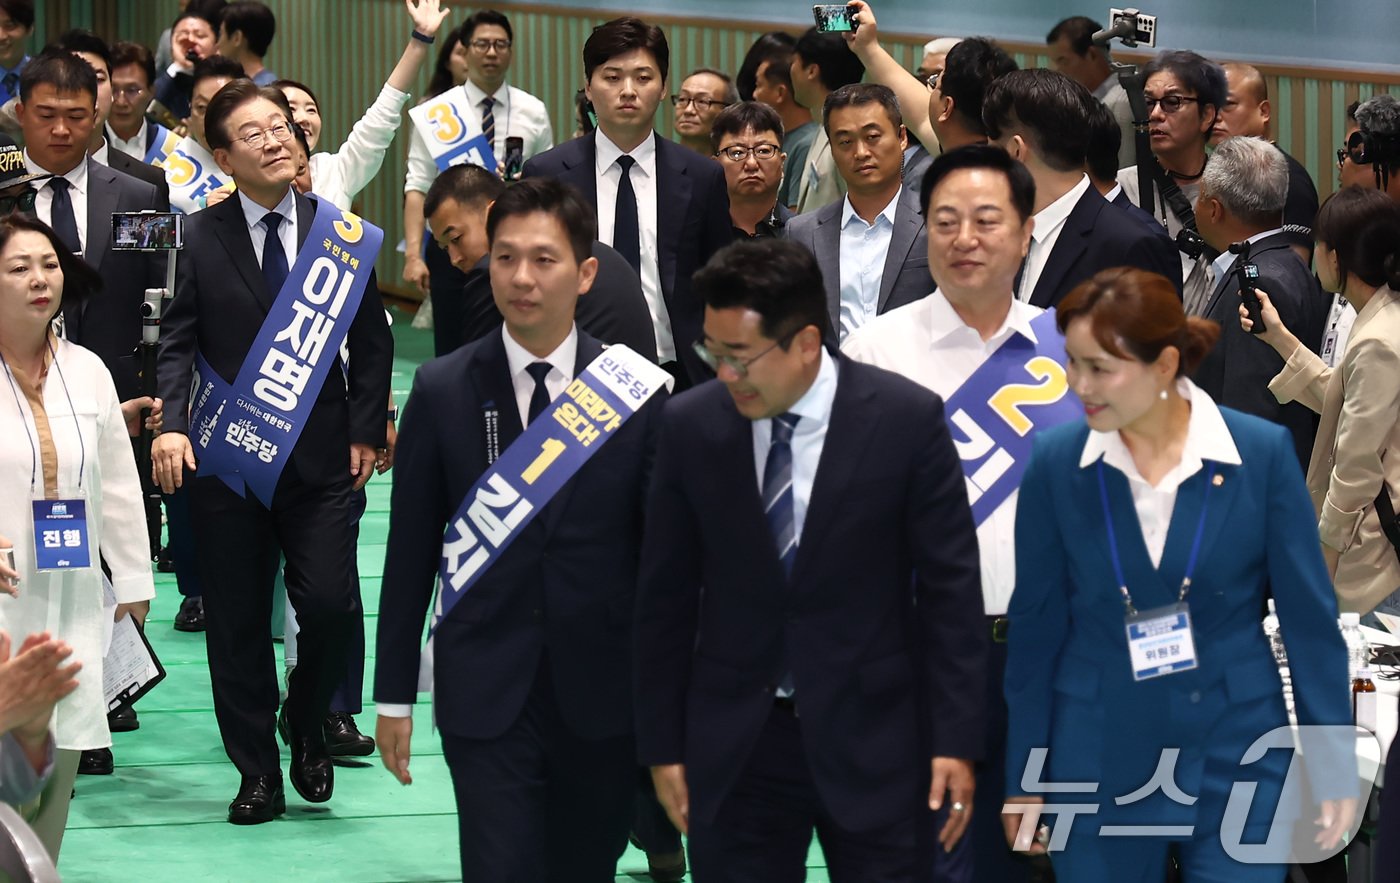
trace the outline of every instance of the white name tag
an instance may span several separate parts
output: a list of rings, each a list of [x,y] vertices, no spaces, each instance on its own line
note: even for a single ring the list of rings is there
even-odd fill
[[[1197,668],[1197,662],[1189,610],[1185,602],[1141,612],[1127,618],[1125,625],[1134,680],[1141,681]]]

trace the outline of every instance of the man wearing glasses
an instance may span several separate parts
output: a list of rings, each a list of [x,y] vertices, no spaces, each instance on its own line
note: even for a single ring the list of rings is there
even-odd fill
[[[793,213],[777,199],[787,156],[782,149],[783,127],[778,112],[761,101],[739,103],[726,109],[715,118],[710,137],[714,154],[723,166],[729,195],[730,213],[736,239],[779,236]]]
[[[709,68],[700,68],[688,75],[682,82],[679,93],[669,96],[674,110],[675,127],[679,143],[704,155],[710,155],[713,151],[710,135],[714,121],[725,108],[738,103],[739,95],[732,79],[728,75]]]
[[[153,120],[147,121],[145,114],[153,99],[151,89],[155,76],[154,59],[149,49],[139,43],[120,41],[112,45],[111,61],[112,105],[106,128],[106,138],[111,148],[145,162],[155,148],[157,152],[153,158],[163,158],[170,150],[163,145],[179,140],[168,128]]]
[[[805,248],[781,240],[763,239],[730,244],[695,275],[695,287],[705,306],[703,336],[694,349],[719,378],[669,402],[661,417],[643,541],[634,627],[637,747],[672,822],[687,835],[696,880],[800,880],[815,827],[832,881],[929,879],[933,848],[951,849],[961,838],[973,808],[972,760],[981,757],[986,657],[975,531],[959,463],[939,398],[905,378],[843,358],[826,348],[828,311],[817,261]]]

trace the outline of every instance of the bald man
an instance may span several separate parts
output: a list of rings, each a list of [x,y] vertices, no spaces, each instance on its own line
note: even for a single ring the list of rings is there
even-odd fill
[[[1223,64],[1228,84],[1227,100],[1218,117],[1211,139],[1213,146],[1229,137],[1240,135],[1256,137],[1275,143],[1272,131],[1272,111],[1266,79],[1256,66],[1240,63]],[[1313,180],[1303,165],[1284,151],[1289,167],[1289,185],[1283,223],[1284,235],[1291,247],[1307,265],[1311,265],[1313,245],[1312,226],[1320,204]]]

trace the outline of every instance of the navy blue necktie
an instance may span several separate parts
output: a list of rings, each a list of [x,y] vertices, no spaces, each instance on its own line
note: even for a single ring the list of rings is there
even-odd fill
[[[50,213],[51,225],[61,241],[72,253],[81,255],[82,250],[72,202],[69,191],[70,183],[66,178],[55,176],[47,184],[52,193],[52,199]]]
[[[551,369],[551,365],[547,362],[539,361],[526,366],[526,370],[536,382],[528,407],[527,425],[532,422],[544,412],[551,400],[545,381]]]
[[[492,97],[487,97],[481,102],[482,112],[482,133],[486,140],[491,145],[494,153],[495,147],[495,134],[496,130],[494,118],[493,106],[495,102]]]
[[[286,219],[277,212],[269,212],[260,223],[267,229],[263,252],[262,273],[270,295],[275,299],[278,295],[289,274],[289,267],[286,252],[278,234],[279,227]]]
[[[19,75],[13,72],[6,74],[0,84],[4,89],[8,98],[13,98],[18,96],[19,92]]]
[[[638,206],[635,193],[630,177],[630,170],[636,163],[635,158],[624,154],[618,158],[617,163],[621,169],[615,209],[612,246],[620,254],[640,273],[640,235]]]
[[[791,576],[798,545],[793,488],[791,439],[800,415],[786,413],[772,419],[772,436],[763,474],[762,496],[766,517],[779,559],[786,575]]]

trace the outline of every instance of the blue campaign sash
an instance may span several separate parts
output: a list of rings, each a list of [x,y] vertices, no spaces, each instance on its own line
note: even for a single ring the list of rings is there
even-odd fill
[[[612,345],[576,376],[567,389],[491,464],[468,491],[445,532],[439,573],[440,581],[432,631],[553,497],[656,391],[670,382],[670,375],[625,346]]]
[[[180,136],[158,123],[152,122],[148,125],[154,129],[148,137],[151,143],[143,159],[145,163],[159,167],[163,167],[166,160],[180,142]]]
[[[1030,322],[1038,342],[1017,333],[1006,340],[945,403],[945,412],[964,472],[975,522],[979,526],[1016,490],[1027,465],[1035,432],[1083,417],[1083,408],[1077,397],[1069,393],[1064,367],[1066,360],[1064,339],[1056,327],[1054,310],[1048,310]]]
[[[479,112],[470,106],[463,89],[454,88],[434,99],[410,109],[409,116],[427,145],[439,172],[459,164],[476,164],[495,174],[497,162],[492,144],[480,133]],[[468,137],[473,128],[477,131],[476,137]],[[470,126],[467,119],[474,120]]]
[[[317,200],[317,212],[296,260],[233,383],[226,383],[198,353],[190,427],[201,476],[217,476],[242,496],[246,485],[263,504],[270,507],[275,488],[358,310],[383,239],[383,231],[324,200]]]

